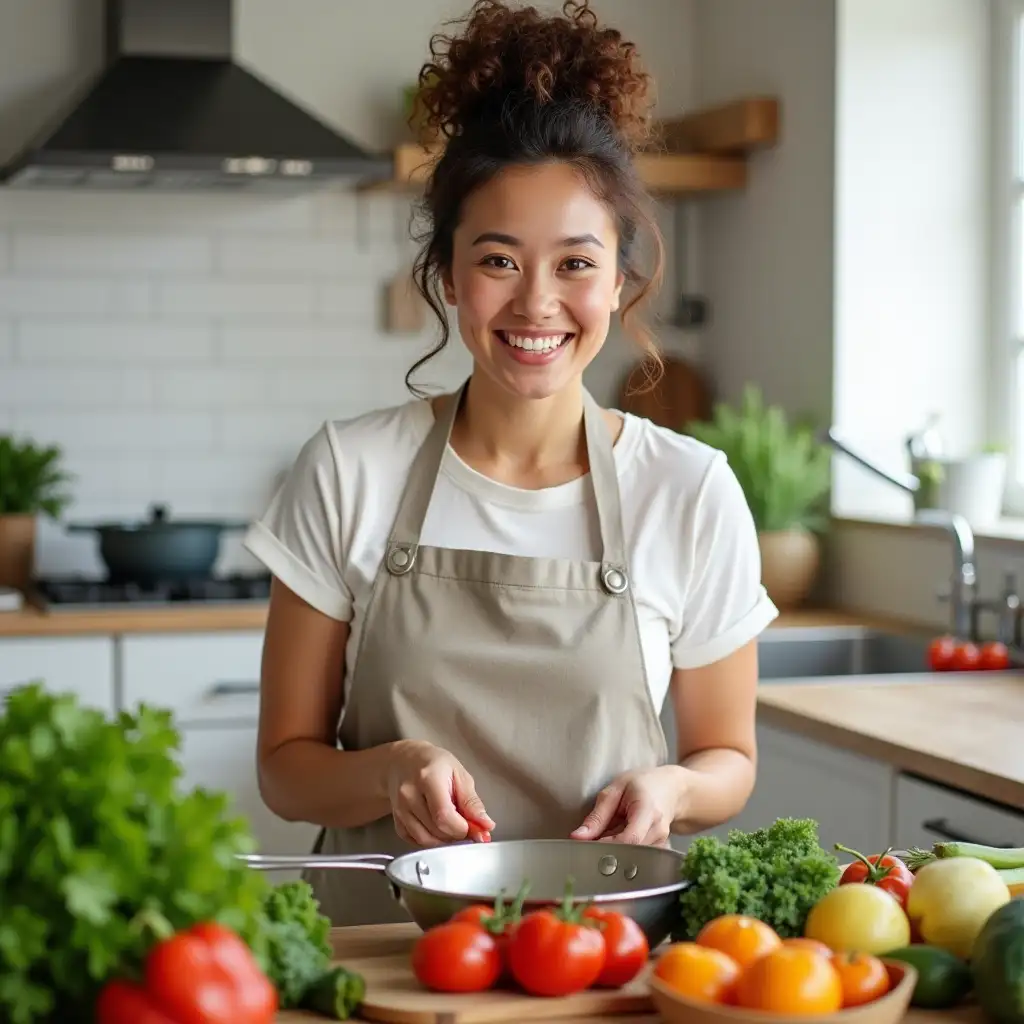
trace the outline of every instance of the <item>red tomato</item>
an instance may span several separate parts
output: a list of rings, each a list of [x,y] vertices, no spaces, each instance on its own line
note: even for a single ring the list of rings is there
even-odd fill
[[[1009,653],[1006,645],[997,641],[991,641],[986,643],[980,648],[979,667],[986,670],[1005,670],[1009,665]]]
[[[509,966],[514,980],[529,994],[537,996],[562,996],[585,990],[594,984],[600,976],[607,957],[606,943],[601,930],[594,922],[584,921],[579,910],[564,906],[556,910],[542,909],[525,915],[515,930],[508,947]]]
[[[486,930],[469,921],[449,921],[430,929],[418,938],[412,952],[412,968],[417,979],[424,987],[440,992],[475,992],[489,989],[497,982],[502,970],[502,958],[495,937]]]
[[[864,883],[873,885],[888,892],[897,899],[905,910],[908,893],[914,881],[914,875],[902,860],[889,854],[888,849],[881,855],[865,856],[840,844],[836,844],[836,850],[850,854],[856,858],[843,872],[839,884]]]
[[[637,975],[646,963],[649,953],[649,945],[644,932],[633,918],[616,912],[602,909],[596,905],[584,910],[583,919],[598,922],[606,947],[606,960],[595,984],[601,987],[617,988],[623,986]]]
[[[956,641],[950,636],[942,636],[934,639],[929,646],[928,659],[931,671],[946,671],[951,670],[956,649]]]
[[[956,671],[972,671],[978,669],[980,660],[980,652],[978,646],[971,641],[958,643],[952,659],[952,668]]]

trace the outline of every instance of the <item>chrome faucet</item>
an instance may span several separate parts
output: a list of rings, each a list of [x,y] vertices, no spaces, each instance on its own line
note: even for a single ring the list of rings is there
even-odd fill
[[[951,624],[954,635],[963,639],[978,640],[977,617],[977,573],[975,563],[975,540],[973,531],[967,519],[959,514],[936,509],[916,509],[915,520],[923,524],[935,526],[947,530],[953,542],[953,566],[948,593],[940,593],[940,599],[948,599],[950,604]],[[921,486],[921,480],[915,475],[890,473],[849,448],[832,427],[825,434],[827,443],[880,478],[911,495],[915,495]]]

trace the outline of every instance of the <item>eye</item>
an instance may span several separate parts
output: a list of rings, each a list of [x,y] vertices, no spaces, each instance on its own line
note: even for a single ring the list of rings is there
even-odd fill
[[[496,254],[485,256],[480,264],[492,267],[495,269],[506,270],[514,269],[516,264],[507,256]]]
[[[593,268],[594,264],[584,258],[578,257],[569,257],[562,266],[571,271],[578,271]]]

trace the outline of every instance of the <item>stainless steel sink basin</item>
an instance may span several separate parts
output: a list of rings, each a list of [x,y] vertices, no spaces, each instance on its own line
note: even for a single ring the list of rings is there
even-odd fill
[[[852,675],[908,674],[929,672],[927,653],[930,639],[927,635],[886,631],[855,627],[781,628],[767,631],[759,640],[760,679],[764,682],[787,681],[821,677],[841,678]]]

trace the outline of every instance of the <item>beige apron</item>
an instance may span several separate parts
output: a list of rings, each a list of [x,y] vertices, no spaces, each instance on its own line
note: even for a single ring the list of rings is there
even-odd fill
[[[588,813],[598,792],[621,772],[658,766],[667,760],[665,737],[649,692],[626,557],[619,492],[611,438],[594,399],[584,390],[584,425],[603,554],[600,562],[537,558],[420,545],[421,530],[466,384],[446,402],[412,465],[389,540],[369,601],[351,686],[339,727],[340,746],[351,751],[406,738],[425,740],[451,752],[466,767],[495,826],[492,839],[567,838]],[[305,872],[327,916],[337,925],[410,920],[381,877],[361,871],[323,869]],[[398,856],[414,848],[398,838],[390,814],[363,827],[322,830],[314,850],[329,854],[387,853]]]

